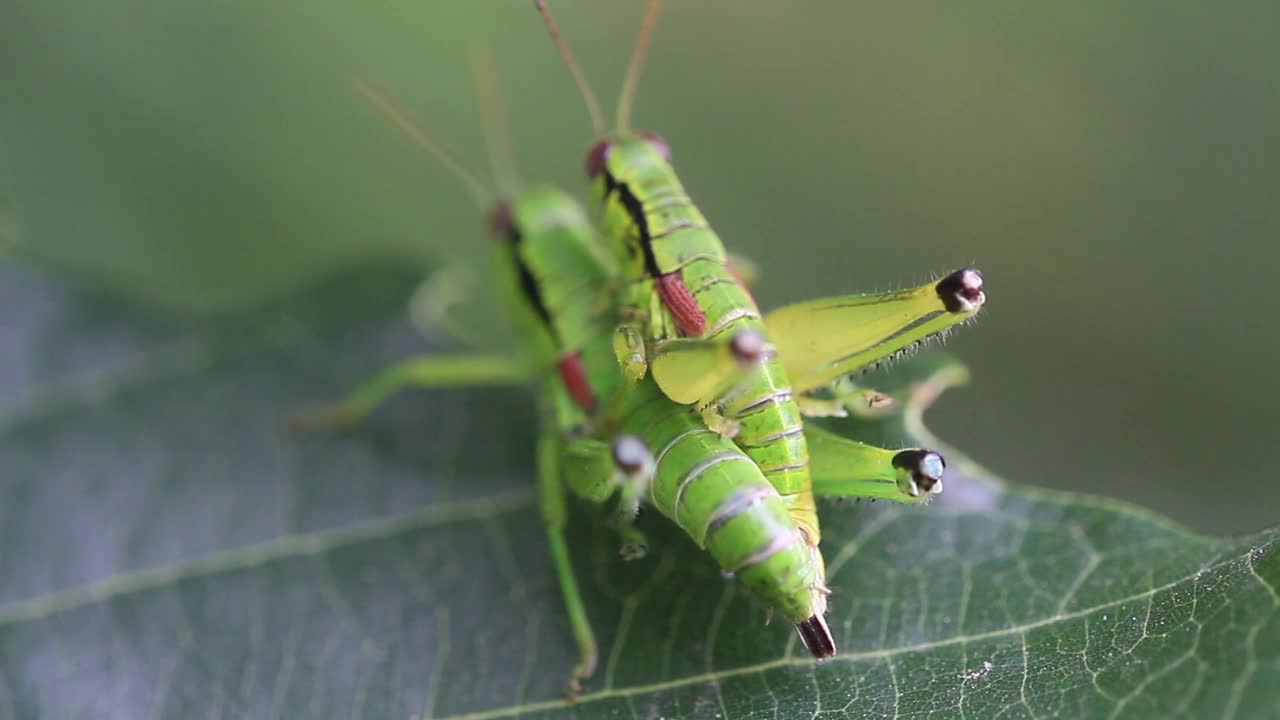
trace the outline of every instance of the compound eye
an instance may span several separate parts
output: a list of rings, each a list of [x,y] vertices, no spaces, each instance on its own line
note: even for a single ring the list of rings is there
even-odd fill
[[[594,179],[605,171],[606,162],[613,143],[608,139],[601,139],[594,143],[589,150],[586,156],[585,163],[585,168],[588,179]]]
[[[771,349],[761,332],[749,329],[739,331],[730,339],[730,349],[735,358],[744,365],[759,364],[768,358]]]
[[[652,131],[640,131],[637,135],[646,141],[662,156],[664,160],[670,162],[671,158],[671,151],[669,143],[663,137]]]
[[[624,474],[630,476],[640,475],[652,466],[653,458],[647,446],[639,436],[624,434],[617,437],[612,446],[612,453],[615,466]]]
[[[511,206],[505,201],[499,201],[495,206],[489,215],[489,230],[495,237],[504,238],[511,236],[514,231],[514,220]]]
[[[953,313],[965,313],[977,311],[985,302],[986,297],[983,287],[983,277],[977,269],[968,268],[956,271],[941,280],[936,286],[936,290],[947,311]]]

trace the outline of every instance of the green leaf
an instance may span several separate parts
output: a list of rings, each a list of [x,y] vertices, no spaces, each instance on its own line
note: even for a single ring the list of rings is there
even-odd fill
[[[459,390],[401,397],[351,436],[289,439],[280,432],[280,418],[298,405],[331,399],[388,361],[431,347],[410,332],[402,304],[416,277],[371,271],[347,277],[292,301],[240,317],[183,325],[10,265],[0,273],[0,717],[368,717],[725,717],[1273,717],[1280,708],[1280,560],[1275,531],[1233,540],[1199,537],[1145,511],[1109,501],[1005,487],[953,453],[945,494],[928,508],[830,503],[821,509],[840,657],[818,666],[803,656],[786,624],[764,625],[764,611],[658,517],[643,518],[656,543],[652,558],[626,564],[589,508],[575,508],[574,559],[603,652],[600,670],[571,714],[558,698],[575,653],[547,558],[532,485],[533,416],[529,394]],[[916,408],[943,364],[900,367]],[[1090,464],[1066,453],[1050,462]]]

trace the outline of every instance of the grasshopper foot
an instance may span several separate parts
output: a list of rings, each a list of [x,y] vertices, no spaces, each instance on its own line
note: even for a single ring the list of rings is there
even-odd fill
[[[728,418],[716,410],[709,408],[701,412],[702,418],[708,429],[721,435],[729,439],[735,438],[740,431],[741,425],[737,420]]]
[[[285,420],[285,432],[292,437],[299,437],[303,435],[318,432],[338,432],[348,430],[358,424],[363,418],[361,414],[344,405],[336,405],[301,409],[290,413]]]
[[[621,545],[619,552],[620,557],[625,561],[632,561],[642,559],[647,556],[649,548],[647,542],[644,538],[639,538],[626,541]]]

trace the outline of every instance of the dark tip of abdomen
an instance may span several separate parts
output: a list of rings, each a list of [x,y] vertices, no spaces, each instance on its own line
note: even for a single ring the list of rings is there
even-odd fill
[[[829,628],[822,615],[814,615],[803,621],[796,623],[796,627],[806,648],[815,659],[824,659],[836,655],[837,649]]]

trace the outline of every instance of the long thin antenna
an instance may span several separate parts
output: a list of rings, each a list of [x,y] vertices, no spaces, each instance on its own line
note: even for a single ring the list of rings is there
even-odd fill
[[[480,48],[473,48],[470,54],[472,78],[491,171],[499,193],[508,198],[514,195],[519,183],[514,156],[511,129],[502,91],[497,64],[491,47],[487,45]]]
[[[600,106],[572,52],[560,31],[546,4],[546,0],[535,0],[535,6],[542,17],[548,30],[576,84],[590,114],[594,133],[598,137],[602,137],[606,131],[603,115]]]
[[[650,0],[628,65],[618,103],[616,125],[618,133],[623,134],[628,131],[633,100],[641,69],[643,65],[661,6],[661,0]]]
[[[480,209],[489,210],[496,200],[493,192],[471,171],[441,144],[436,141],[418,121],[385,91],[364,79],[355,82],[357,90],[386,120],[403,132],[422,150],[439,162],[462,182]]]

